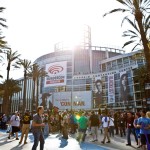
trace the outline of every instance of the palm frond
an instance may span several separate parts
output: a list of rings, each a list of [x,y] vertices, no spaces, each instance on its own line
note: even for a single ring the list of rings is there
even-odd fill
[[[132,40],[127,42],[123,45],[122,49],[123,48],[128,45],[136,41],[134,40]]]
[[[131,4],[132,4],[130,0],[126,1],[122,0],[117,0],[118,2],[124,5],[125,5],[131,9]]]
[[[137,30],[140,34],[140,32],[135,23],[136,22],[131,21],[129,18],[125,18],[134,29],[136,29],[136,32]]]
[[[134,51],[137,46],[141,46],[140,45],[138,42],[132,49],[131,51]]]
[[[117,12],[121,12],[130,11],[127,9],[123,9],[120,8],[112,10],[107,13],[106,13],[102,16],[104,17],[109,14]]]

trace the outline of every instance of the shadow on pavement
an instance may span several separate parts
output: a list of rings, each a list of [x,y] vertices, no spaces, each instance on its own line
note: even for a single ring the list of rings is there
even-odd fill
[[[23,149],[23,145],[20,146],[19,144],[17,145],[16,146],[11,148],[10,150],[19,150]]]
[[[10,143],[14,141],[13,139],[11,140],[7,140],[7,139],[4,141],[0,141],[0,146]]]
[[[68,145],[68,141],[67,140],[62,138],[61,136],[59,139],[60,140],[61,140],[59,148],[63,148],[67,146]]]
[[[110,150],[108,149],[104,148],[100,146],[94,144],[88,143],[84,142],[86,143],[81,143],[80,146],[81,149],[84,150]]]

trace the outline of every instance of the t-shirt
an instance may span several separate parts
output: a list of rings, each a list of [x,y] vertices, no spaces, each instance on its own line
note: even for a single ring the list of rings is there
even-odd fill
[[[31,116],[27,114],[25,114],[22,118],[23,124],[30,124],[31,118]]]
[[[88,118],[84,116],[81,116],[79,120],[78,119],[79,129],[87,129]]]
[[[19,127],[20,125],[20,117],[16,115],[13,115],[10,120],[11,121],[11,125],[14,126],[15,126]]]
[[[35,122],[37,124],[41,124],[43,122],[42,118],[39,114],[35,114],[33,117],[33,122]],[[33,131],[34,129],[41,130],[43,128],[40,126],[32,126]]]
[[[103,127],[108,127],[109,126],[108,123],[110,120],[110,118],[108,117],[103,117],[102,119]]]
[[[110,118],[112,117],[108,118],[110,119],[109,126],[114,126],[114,118]]]
[[[140,129],[140,134],[146,134],[144,133],[149,134],[150,134],[150,129],[144,129],[144,127],[148,127],[146,126],[150,125],[150,119],[145,117],[140,117],[138,120],[137,124],[139,125],[143,125],[142,126]]]
[[[91,115],[89,119],[91,122],[91,127],[94,126],[99,126],[99,119],[98,115],[92,114],[94,115]]]

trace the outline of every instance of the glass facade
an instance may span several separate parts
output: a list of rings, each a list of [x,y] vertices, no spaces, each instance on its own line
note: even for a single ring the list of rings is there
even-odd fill
[[[104,105],[112,107],[112,105],[114,109],[125,109],[126,106],[130,106],[134,108],[141,107],[140,103],[141,97],[142,99],[142,94],[140,90],[139,84],[133,81],[134,74],[135,76],[134,70],[140,66],[144,64],[144,59],[138,59],[136,60],[132,58],[137,52],[125,54],[124,55],[123,51],[110,48],[98,47],[90,47],[87,49],[80,48],[73,50],[59,51],[44,55],[34,61],[41,67],[45,69],[47,64],[66,61],[67,62],[66,69],[66,85],[52,85],[45,87],[45,78],[40,78],[39,91],[39,102],[41,97],[41,95],[45,93],[50,93],[51,97],[49,98],[55,105],[55,96],[59,93],[64,96],[63,101],[65,98],[65,91],[66,93],[70,92],[71,98],[70,96],[70,101],[76,100],[76,98],[73,98],[74,93],[76,93],[75,97],[81,97],[80,100],[86,102],[86,96],[82,93],[88,91],[92,93],[90,94],[88,93],[90,97],[88,103],[89,107],[84,107],[80,106],[80,108],[86,108],[90,109],[102,107]],[[31,109],[32,91],[32,82],[30,79],[27,83],[27,108]],[[100,80],[102,84],[102,93],[99,100],[99,103],[97,104],[98,99],[96,91],[97,93],[96,80]],[[21,92],[17,95],[13,95],[14,104],[12,109],[15,110],[14,106],[19,105],[19,99],[22,99],[23,96]],[[126,96],[123,100],[121,88],[122,88],[126,89]],[[122,84],[126,82],[126,87]],[[122,80],[125,79],[125,81]]]

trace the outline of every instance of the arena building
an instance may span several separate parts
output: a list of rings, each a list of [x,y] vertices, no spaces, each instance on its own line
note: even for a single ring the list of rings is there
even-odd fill
[[[57,43],[55,46],[54,52],[44,55],[36,59],[34,63],[36,63],[48,73],[48,76],[40,79],[38,90],[35,94],[38,95],[38,101],[39,105],[43,105],[45,109],[51,109],[52,106],[56,106],[61,110],[67,110],[83,109],[88,110],[101,108],[105,106],[109,108],[126,110],[127,108],[132,109],[140,109],[146,105],[143,102],[142,94],[139,87],[139,83],[134,83],[133,79],[135,75],[134,70],[140,66],[144,65],[145,61],[143,57],[134,58],[139,51],[128,53],[126,53],[122,50],[114,48],[107,47],[93,46],[91,44],[91,34],[90,29],[88,26],[84,32],[84,41],[80,45],[70,49],[63,45],[63,43]],[[32,79],[28,79],[27,84],[27,94],[26,103],[28,109],[32,110],[33,105],[35,105],[32,101],[32,87],[33,89]],[[13,98],[12,107],[12,111],[17,110],[17,107],[22,105],[23,91],[14,95]],[[23,85],[23,78],[19,80]]]

